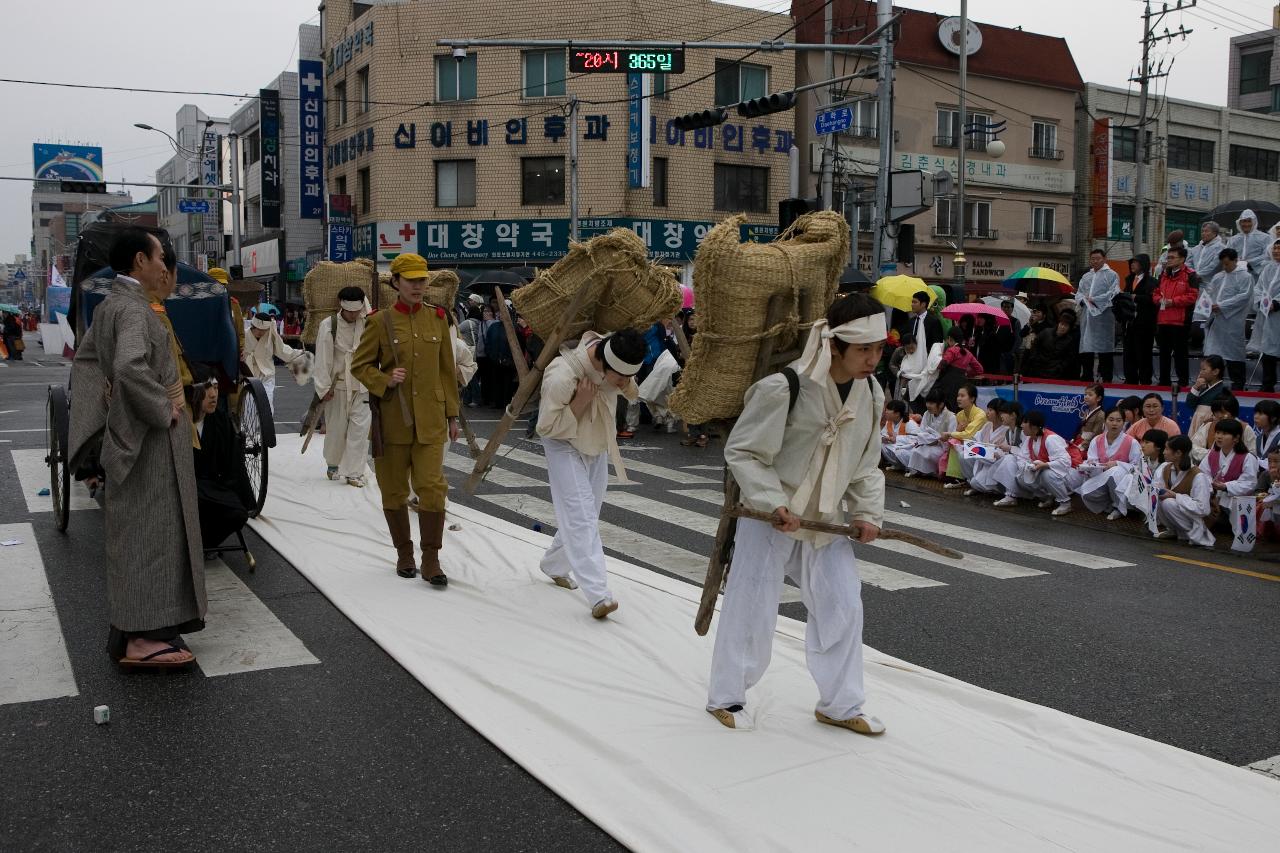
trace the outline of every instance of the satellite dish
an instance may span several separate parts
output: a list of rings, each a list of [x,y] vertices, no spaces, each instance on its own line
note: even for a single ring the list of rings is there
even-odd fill
[[[960,56],[960,29],[961,19],[957,15],[943,19],[940,23],[938,29],[938,37],[944,48],[955,55]],[[973,21],[969,21],[967,29],[967,55],[972,56],[981,48],[983,42],[982,33]]]

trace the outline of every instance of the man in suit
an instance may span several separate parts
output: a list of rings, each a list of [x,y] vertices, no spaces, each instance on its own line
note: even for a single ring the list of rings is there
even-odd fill
[[[927,353],[932,345],[943,341],[944,335],[941,321],[929,312],[930,294],[922,290],[912,295],[911,311],[908,315],[906,323],[899,330],[902,336],[909,335],[913,336],[920,350]]]

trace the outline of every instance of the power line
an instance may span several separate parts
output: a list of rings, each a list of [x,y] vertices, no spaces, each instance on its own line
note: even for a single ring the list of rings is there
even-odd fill
[[[1268,30],[1273,28],[1271,24],[1262,21],[1258,19],[1252,18],[1245,14],[1214,0],[1201,0],[1206,6],[1215,8],[1219,10],[1219,14],[1228,14],[1239,20],[1249,26],[1256,26],[1262,30]]]

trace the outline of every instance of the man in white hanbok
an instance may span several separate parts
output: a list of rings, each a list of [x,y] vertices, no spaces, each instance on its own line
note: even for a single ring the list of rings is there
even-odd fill
[[[807,665],[820,693],[814,714],[819,722],[870,735],[885,731],[884,723],[863,713],[863,607],[852,539],[800,528],[802,519],[852,526],[862,544],[877,539],[884,511],[884,477],[878,467],[883,390],[871,377],[882,354],[887,329],[882,307],[864,294],[854,294],[837,301],[812,328],[801,358],[790,366],[799,380],[798,396],[791,407],[788,377],[775,373],[749,388],[744,409],[726,443],[725,458],[747,508],[773,514],[773,524],[746,518],[738,522],[733,560],[715,639],[706,709],[726,728],[749,729],[753,723],[746,709],[748,690],[760,680],[768,666],[784,576],[797,582],[808,614],[805,640]]]
[[[1045,428],[1044,413],[1033,409],[1023,416],[1022,429],[1025,439],[1014,456],[1016,463],[1002,465],[998,472],[1006,496],[994,503],[996,507],[1014,506],[1019,498],[1037,498],[1041,509],[1056,505],[1051,515],[1061,516],[1072,512],[1071,496],[1082,478],[1072,464],[1066,441],[1060,436]]]
[[[1238,391],[1244,390],[1245,380],[1246,336],[1245,327],[1250,308],[1254,279],[1238,261],[1237,250],[1227,247],[1219,253],[1223,268],[1202,290],[1197,307],[1197,313],[1202,306],[1207,313],[1195,318],[1204,322],[1204,354],[1219,354],[1226,362],[1227,372],[1232,388]]]
[[[364,487],[372,419],[367,389],[350,374],[351,356],[363,335],[368,307],[363,291],[358,287],[344,287],[339,293],[339,311],[322,321],[317,331],[315,361],[315,393],[324,402],[325,434],[323,450],[329,479],[343,482],[358,487]]]
[[[305,349],[296,349],[284,343],[275,322],[279,310],[268,303],[258,306],[249,322],[249,332],[244,339],[242,359],[249,369],[251,374],[262,382],[269,404],[274,412],[275,368],[275,359],[278,358],[286,364],[299,384],[306,384],[314,359]]]
[[[1132,471],[1142,460],[1142,443],[1126,433],[1123,414],[1114,407],[1105,418],[1105,431],[1090,441],[1087,458],[1079,470],[1085,478],[1077,488],[1077,493],[1088,510],[1095,513],[1108,512],[1107,520],[1115,520],[1127,514],[1129,506],[1126,496]]]
[[[1113,375],[1113,354],[1115,346],[1115,320],[1112,302],[1121,289],[1118,274],[1106,264],[1106,253],[1100,249],[1093,249],[1089,257],[1090,270],[1083,275],[1074,299],[1079,307],[1080,327],[1079,354],[1082,378],[1089,383],[1095,380],[1094,357],[1097,356],[1097,369],[1103,381],[1110,382]]]
[[[1163,529],[1156,534],[1156,538],[1177,539],[1204,547],[1213,547],[1214,537],[1205,523],[1211,512],[1212,483],[1209,477],[1191,464],[1191,439],[1184,435],[1177,435],[1170,438],[1165,448],[1165,463],[1154,473],[1158,499],[1157,520]]]

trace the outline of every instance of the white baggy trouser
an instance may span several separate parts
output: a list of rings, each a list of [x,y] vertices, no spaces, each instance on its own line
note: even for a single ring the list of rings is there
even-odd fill
[[[353,394],[340,385],[333,388],[333,396],[325,405],[324,414],[326,431],[323,450],[327,467],[337,467],[339,477],[352,478],[364,475],[367,465],[371,418],[367,391],[361,390]]]
[[[557,524],[557,533],[540,563],[541,572],[551,577],[571,576],[582,591],[590,607],[612,596],[608,587],[604,552],[599,532],[599,515],[608,482],[608,454],[604,453],[589,457],[583,455],[567,441],[542,438]]]
[[[821,548],[793,539],[762,521],[741,518],[738,522],[732,565],[715,639],[707,709],[721,709],[746,704],[746,692],[760,680],[769,665],[784,575],[797,582],[808,614],[805,640],[807,665],[820,693],[816,710],[841,721],[858,715],[864,702],[862,629],[863,613],[855,555],[850,541],[842,537]]]

